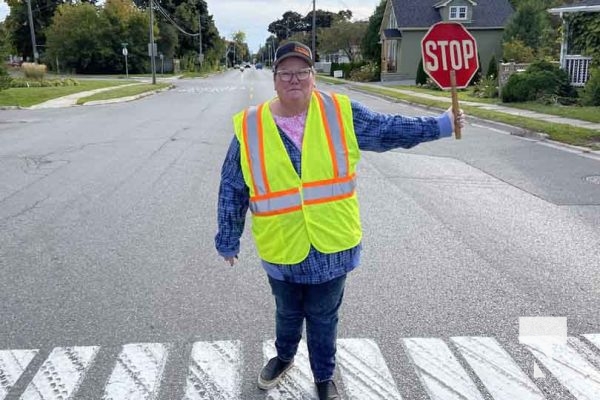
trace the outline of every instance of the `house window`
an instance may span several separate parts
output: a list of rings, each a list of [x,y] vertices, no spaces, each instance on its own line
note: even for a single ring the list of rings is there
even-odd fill
[[[449,19],[452,20],[466,20],[467,18],[467,7],[465,6],[451,6],[450,8],[450,12]]]

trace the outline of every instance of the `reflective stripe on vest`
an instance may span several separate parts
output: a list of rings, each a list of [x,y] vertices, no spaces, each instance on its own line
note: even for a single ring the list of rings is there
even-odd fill
[[[335,178],[303,183],[302,197],[298,188],[271,193],[268,182],[265,165],[263,141],[264,137],[262,122],[262,113],[264,105],[249,108],[245,113],[242,127],[247,158],[252,177],[253,190],[255,195],[251,197],[249,207],[252,213],[259,216],[276,215],[300,210],[304,199],[304,204],[314,204],[337,200],[349,197],[354,194],[356,184],[355,175],[349,175],[348,151],[342,121],[342,117],[339,103],[335,96],[315,91],[321,113],[323,125],[326,134]]]

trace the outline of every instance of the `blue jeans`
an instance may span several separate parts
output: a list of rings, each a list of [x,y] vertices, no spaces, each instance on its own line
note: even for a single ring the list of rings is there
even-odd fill
[[[343,297],[346,275],[342,276],[321,284],[298,284],[278,280],[268,277],[276,303],[276,339],[275,343],[278,357],[283,361],[291,361],[295,355],[302,336],[303,322],[306,318],[306,332],[310,363],[315,383],[333,379],[335,367],[335,362],[338,313]]]

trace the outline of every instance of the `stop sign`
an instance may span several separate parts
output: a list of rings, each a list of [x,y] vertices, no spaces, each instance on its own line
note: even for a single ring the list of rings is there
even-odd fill
[[[443,89],[451,88],[450,72],[454,69],[456,78],[456,88],[466,88],[479,68],[476,42],[474,38],[462,24],[453,22],[439,22],[432,26],[422,39],[421,43],[424,71]]]

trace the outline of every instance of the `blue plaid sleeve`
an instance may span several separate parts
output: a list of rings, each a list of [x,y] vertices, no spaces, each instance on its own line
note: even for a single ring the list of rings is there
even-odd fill
[[[239,254],[240,244],[240,238],[243,232],[245,224],[245,218],[249,205],[249,191],[245,183],[240,165],[240,147],[237,138],[234,136],[231,142],[221,170],[221,180],[218,199],[218,230],[215,240],[215,247],[220,255],[226,257],[231,257]]]
[[[409,117],[396,114],[386,114],[373,111],[353,100],[352,105],[354,128],[360,150],[383,152],[396,148],[411,148],[420,143],[434,140],[451,135],[452,129],[447,115],[443,114],[439,117]]]

